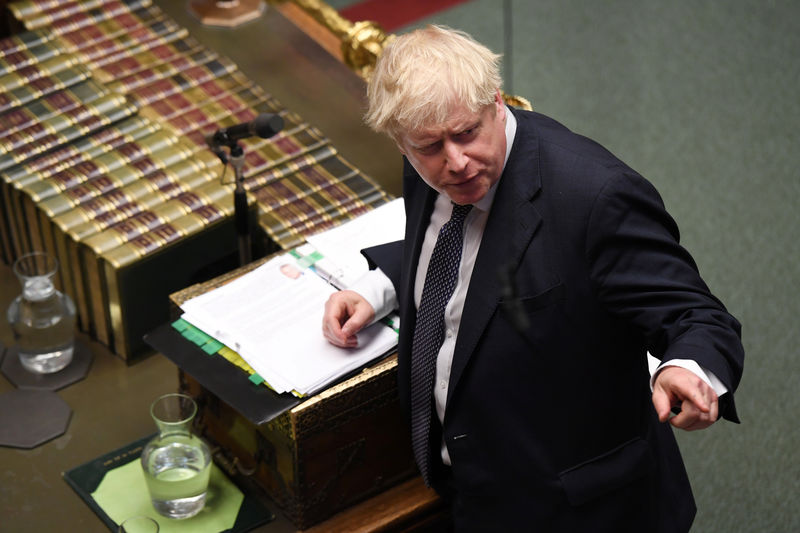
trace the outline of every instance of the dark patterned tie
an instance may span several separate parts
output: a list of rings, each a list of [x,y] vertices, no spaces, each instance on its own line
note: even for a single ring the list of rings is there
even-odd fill
[[[435,363],[444,338],[444,311],[456,285],[462,252],[463,230],[463,222],[473,205],[453,205],[451,219],[442,226],[433,250],[426,274],[414,332],[412,347],[411,382],[412,447],[416,461],[426,485],[430,486],[430,460],[428,444],[432,411],[432,390],[435,371]]]

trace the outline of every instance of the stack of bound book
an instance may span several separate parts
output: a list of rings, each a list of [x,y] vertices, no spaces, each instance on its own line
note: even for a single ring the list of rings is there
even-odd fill
[[[245,76],[234,63],[201,45],[149,0],[86,0],[79,2],[25,0],[8,3],[8,8],[26,30],[0,41],[0,200],[4,209],[0,221],[0,253],[6,263],[31,250],[44,250],[59,258],[61,287],[77,304],[80,328],[126,359],[146,349],[141,335],[169,318],[168,294],[216,274],[237,255],[233,220],[233,170],[223,183],[224,165],[206,146],[206,136],[216,129],[252,120],[262,113],[279,113],[285,128],[274,138],[241,140],[245,155],[244,183],[256,228],[257,249],[264,253],[299,246],[307,236],[342,223],[392,199],[377,184],[342,157],[322,132],[282,105]]]

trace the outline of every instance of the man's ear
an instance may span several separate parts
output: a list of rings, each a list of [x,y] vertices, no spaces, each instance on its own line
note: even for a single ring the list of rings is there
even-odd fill
[[[502,96],[500,89],[497,89],[495,95],[494,102],[496,106],[496,110],[499,112],[503,112],[505,109],[505,102]]]

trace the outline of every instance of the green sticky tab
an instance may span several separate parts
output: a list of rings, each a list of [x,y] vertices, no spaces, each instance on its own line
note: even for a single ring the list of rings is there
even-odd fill
[[[185,338],[196,345],[201,346],[211,339],[210,337],[200,330],[192,326],[191,326],[185,330],[181,333]]]
[[[256,385],[259,385],[264,382],[264,380],[261,376],[256,373],[253,374],[249,376],[249,380]]]
[[[305,269],[311,266],[324,257],[320,252],[315,250],[315,251],[308,255],[298,259],[298,265]]]
[[[200,347],[206,354],[212,355],[218,352],[224,345],[220,342],[212,338]]]
[[[213,340],[214,339],[202,331],[198,329],[195,328],[196,335],[196,339],[195,341],[199,345],[203,346],[202,345],[211,340]]]
[[[194,340],[196,336],[195,331],[196,333],[196,328],[190,326],[183,330],[181,333],[186,339],[192,342],[196,342]]]
[[[189,327],[191,327],[190,323],[185,320],[181,318],[179,318],[171,324],[173,328],[180,332],[181,332],[188,328]]]
[[[389,327],[399,334],[399,329],[395,323],[392,319],[388,317],[384,317],[381,321],[383,324]]]

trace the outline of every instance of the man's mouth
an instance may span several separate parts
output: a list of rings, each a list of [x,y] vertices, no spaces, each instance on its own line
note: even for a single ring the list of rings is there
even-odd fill
[[[453,183],[451,183],[451,186],[458,187],[462,187],[462,186],[471,184],[479,175],[480,174],[476,174],[469,177],[465,178]]]

